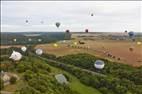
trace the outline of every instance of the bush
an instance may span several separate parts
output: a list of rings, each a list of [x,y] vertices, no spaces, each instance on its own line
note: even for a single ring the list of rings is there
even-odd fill
[[[15,76],[12,76],[10,79],[10,83],[13,84],[15,84],[17,79]]]

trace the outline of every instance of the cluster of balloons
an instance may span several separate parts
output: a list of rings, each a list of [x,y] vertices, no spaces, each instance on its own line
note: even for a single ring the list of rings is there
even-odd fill
[[[22,59],[22,54],[21,53],[17,51],[13,51],[9,58],[15,61],[18,61]],[[38,55],[42,55],[43,53],[42,49],[36,49],[35,53]],[[21,50],[24,52],[28,51],[27,50],[27,47],[23,46],[22,48],[21,46]]]

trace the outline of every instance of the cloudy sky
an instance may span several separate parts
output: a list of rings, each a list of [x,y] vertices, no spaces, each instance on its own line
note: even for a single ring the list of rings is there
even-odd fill
[[[2,1],[1,12],[1,32],[13,32],[34,31],[64,31],[68,29],[73,32],[80,31],[84,32],[83,31],[87,28],[91,32],[124,32],[124,30],[140,32],[142,32],[142,27],[141,23],[142,19],[141,17],[142,15],[142,2],[140,1]],[[55,24],[56,22],[60,22],[61,23],[60,28],[56,28]],[[95,14],[93,15],[95,16],[91,16],[91,13]],[[24,21],[28,20],[29,22],[27,23]],[[43,23],[40,22],[43,21]]]

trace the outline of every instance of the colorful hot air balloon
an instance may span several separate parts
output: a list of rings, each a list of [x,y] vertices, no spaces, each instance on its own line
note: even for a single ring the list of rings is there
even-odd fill
[[[104,61],[100,60],[96,60],[94,64],[94,67],[97,69],[103,69],[105,65]]]
[[[56,22],[55,24],[58,29],[60,26],[60,22]]]

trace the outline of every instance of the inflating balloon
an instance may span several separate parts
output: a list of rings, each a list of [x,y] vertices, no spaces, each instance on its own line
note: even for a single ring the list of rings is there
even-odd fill
[[[142,43],[141,42],[137,42],[137,45],[141,45]]]
[[[60,26],[60,22],[56,22],[55,24],[58,29]]]
[[[14,42],[18,41],[16,40],[18,39],[13,39]]]
[[[77,42],[74,42],[74,45],[77,45]]]
[[[42,55],[43,52],[42,49],[36,49],[36,51],[35,51],[37,55]]]
[[[96,60],[94,64],[94,67],[97,69],[103,69],[105,65],[104,61],[100,60]]]
[[[54,43],[56,44],[53,44],[54,47],[58,47],[58,44]]]
[[[8,58],[15,60],[13,61],[17,61],[21,60],[22,56],[21,53],[17,52],[18,51],[13,51],[10,57]]]
[[[28,41],[32,41],[33,40],[29,38]]]
[[[21,49],[24,53],[27,49],[24,45],[22,48],[21,46]]]
[[[43,40],[39,39],[37,40],[40,42]]]

